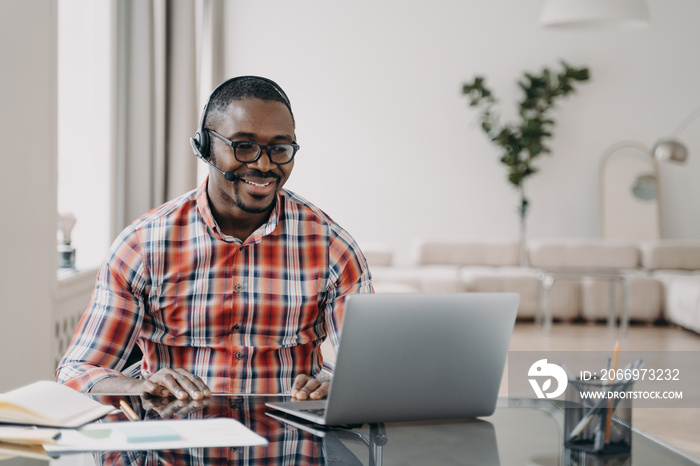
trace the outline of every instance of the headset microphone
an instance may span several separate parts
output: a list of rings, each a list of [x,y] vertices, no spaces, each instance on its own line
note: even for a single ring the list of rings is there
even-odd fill
[[[213,163],[202,155],[197,139],[200,133],[196,133],[194,137],[190,138],[190,142],[193,149],[194,154],[199,158],[212,167],[218,171],[223,174],[224,178],[229,181],[235,181],[236,175],[231,171],[224,171],[219,168]]]

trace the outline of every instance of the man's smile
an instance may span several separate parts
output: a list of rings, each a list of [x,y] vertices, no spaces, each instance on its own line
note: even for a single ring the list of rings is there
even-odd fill
[[[267,172],[254,171],[237,175],[233,182],[238,186],[242,193],[245,193],[253,199],[262,200],[274,194],[278,189],[281,177],[275,173]]]
[[[257,187],[262,187],[260,188],[267,186],[273,182],[269,181],[265,183],[258,183],[251,181],[243,179],[246,183],[250,184]]]

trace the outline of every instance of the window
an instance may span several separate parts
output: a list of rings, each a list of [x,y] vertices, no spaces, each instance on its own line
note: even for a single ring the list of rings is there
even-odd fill
[[[59,214],[71,213],[78,219],[72,233],[71,245],[76,249],[76,263],[78,270],[98,266],[104,256],[111,240],[112,204],[112,157],[113,149],[112,72],[113,68],[112,49],[112,2],[97,2],[93,0],[58,0],[58,187],[57,206]]]

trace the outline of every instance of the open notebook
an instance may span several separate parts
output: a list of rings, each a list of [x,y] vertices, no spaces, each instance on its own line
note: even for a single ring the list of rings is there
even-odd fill
[[[16,389],[0,395],[0,423],[72,428],[81,426],[104,416],[116,408],[100,403],[89,397],[68,387],[52,381],[40,381]]]

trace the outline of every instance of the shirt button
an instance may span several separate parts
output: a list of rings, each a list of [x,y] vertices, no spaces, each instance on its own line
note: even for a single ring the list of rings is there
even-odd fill
[[[233,329],[234,331],[238,331],[240,328],[240,323],[239,325],[238,323],[234,325]]]
[[[241,289],[241,284],[237,284],[235,288],[235,290],[239,292]]]
[[[236,354],[236,358],[240,360],[243,356],[244,355],[240,352],[239,352],[237,353]]]

